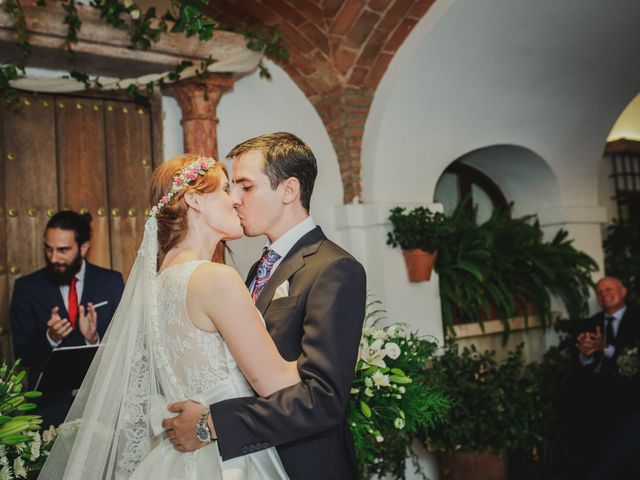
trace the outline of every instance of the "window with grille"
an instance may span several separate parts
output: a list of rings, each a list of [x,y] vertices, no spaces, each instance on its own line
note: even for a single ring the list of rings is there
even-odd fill
[[[614,195],[612,199],[616,202],[617,208],[618,218],[621,223],[640,222],[640,142],[632,140],[622,139],[608,143],[604,154],[611,160],[611,172],[609,176],[612,180],[614,187]]]

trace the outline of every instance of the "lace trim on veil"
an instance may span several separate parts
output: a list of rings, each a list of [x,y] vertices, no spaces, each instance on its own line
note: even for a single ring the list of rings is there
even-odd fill
[[[40,478],[74,480],[128,478],[150,451],[153,437],[149,422],[152,400],[162,395],[152,366],[154,362],[152,344],[158,345],[153,323],[157,322],[157,222],[152,216],[146,222],[143,240],[131,271],[119,306],[66,419],[68,427],[61,431],[49,457],[40,474]]]

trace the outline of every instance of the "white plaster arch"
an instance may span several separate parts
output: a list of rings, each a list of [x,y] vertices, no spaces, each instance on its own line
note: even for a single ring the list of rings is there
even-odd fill
[[[558,180],[562,205],[598,205],[598,172],[606,139],[616,118],[637,92],[640,81],[640,65],[628,60],[634,57],[640,34],[633,24],[640,14],[640,3],[630,0],[618,0],[615,7],[602,0],[573,0],[547,3],[504,0],[438,0],[409,36],[394,58],[376,93],[366,125],[362,153],[363,199],[368,202],[428,201],[440,171],[455,158],[486,145],[515,144],[535,152],[545,159]]]
[[[556,176],[547,162],[541,156],[529,149],[516,145],[493,145],[476,149],[461,156],[456,160],[472,166],[479,170],[496,183],[508,201],[514,203],[513,212],[514,216],[518,216],[537,213],[539,209],[559,204],[561,197],[559,184]]]

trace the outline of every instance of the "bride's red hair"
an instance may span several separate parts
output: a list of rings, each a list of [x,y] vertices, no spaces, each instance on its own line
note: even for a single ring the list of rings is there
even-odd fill
[[[227,172],[222,163],[217,162],[214,166],[198,177],[185,188],[181,190],[172,197],[170,201],[157,212],[156,216],[158,227],[158,235],[159,249],[163,255],[185,238],[187,228],[187,216],[188,206],[184,198],[186,192],[194,191],[201,193],[208,193],[217,190],[221,183],[222,174]],[[151,184],[151,206],[157,205],[161,198],[171,190],[173,180],[182,170],[202,156],[198,154],[183,154],[175,157],[161,165],[154,171]]]

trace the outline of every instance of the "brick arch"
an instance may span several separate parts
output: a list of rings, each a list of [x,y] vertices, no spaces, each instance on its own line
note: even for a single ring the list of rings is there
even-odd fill
[[[375,91],[392,58],[411,30],[433,4],[434,0],[219,0],[208,5],[206,13],[224,25],[240,27],[258,22],[279,28],[290,57],[282,66],[288,74],[309,99],[317,110],[331,139],[338,158],[343,186],[343,201],[348,203],[361,196],[360,171],[361,144],[366,121]]]

